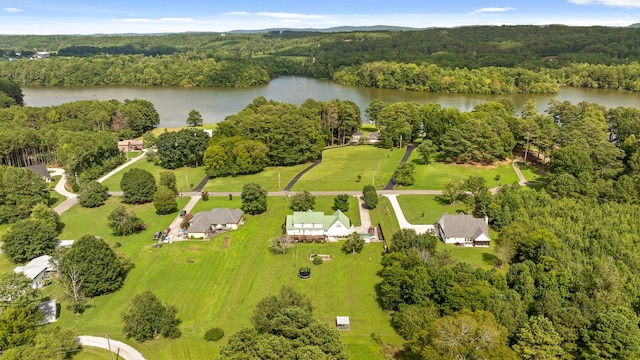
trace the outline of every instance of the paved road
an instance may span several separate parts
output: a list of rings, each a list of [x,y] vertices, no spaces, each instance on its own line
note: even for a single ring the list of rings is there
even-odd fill
[[[397,200],[398,194],[385,194],[384,196],[388,198],[393,208],[397,218],[399,225],[401,229],[414,229],[418,234],[422,234],[428,231],[432,231],[435,225],[416,225],[412,224],[407,221],[399,204]]]
[[[133,360],[145,360],[143,355],[132,347],[122,342],[102,337],[90,336],[78,336],[77,340],[80,345],[84,347],[96,347],[110,351],[116,354],[118,359]]]
[[[78,202],[77,195],[66,190],[66,183],[67,181],[64,169],[58,168],[47,169],[53,171],[52,175],[61,175],[61,179],[55,186],[54,190],[60,194],[66,197],[65,201],[55,207],[54,210],[56,213],[61,214],[68,210]],[[146,153],[145,149],[140,155],[130,160],[97,180],[100,183],[137,161],[143,158]]]
[[[147,150],[146,149],[141,152],[141,154],[136,157],[131,159],[118,167],[102,177],[97,180],[97,182],[101,183],[110,177],[114,175],[125,168],[138,161],[144,158],[146,154]]]

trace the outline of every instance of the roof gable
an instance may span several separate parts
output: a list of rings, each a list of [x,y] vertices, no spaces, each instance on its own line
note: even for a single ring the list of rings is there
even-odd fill
[[[475,218],[471,215],[461,214],[451,215],[445,212],[437,221],[437,223],[443,230],[445,237],[450,238],[468,238],[477,239],[483,236],[483,234],[487,241],[489,239],[488,232],[488,226],[484,218]]]
[[[45,164],[38,164],[34,165],[28,166],[26,168],[38,174],[46,179],[51,180],[52,180],[51,174],[49,173]]]
[[[209,211],[202,211],[195,214],[190,223],[189,231],[194,232],[205,232],[210,229],[211,225],[224,224],[236,224],[240,222],[244,214],[241,209],[215,208]]]

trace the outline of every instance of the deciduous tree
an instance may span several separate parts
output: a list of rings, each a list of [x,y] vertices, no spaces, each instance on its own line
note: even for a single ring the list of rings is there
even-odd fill
[[[120,185],[123,192],[123,202],[131,204],[138,204],[150,202],[153,200],[153,196],[157,188],[154,176],[149,172],[145,170],[137,168],[133,168],[125,172],[121,180]]]
[[[169,214],[178,210],[174,191],[165,186],[160,185],[154,195],[153,202],[157,214],[162,215]]]
[[[188,115],[186,122],[187,126],[202,126],[203,122],[202,116],[199,111],[195,110],[191,110]]]
[[[55,245],[55,238],[58,234],[55,223],[37,219],[30,218],[19,221],[12,225],[2,237],[2,249],[9,259],[16,263],[27,261],[39,256],[52,253]]]
[[[334,204],[332,207],[333,210],[339,210],[343,212],[347,212],[349,208],[349,195],[345,194],[339,194],[334,197]]]
[[[404,162],[399,164],[395,172],[395,184],[403,186],[408,186],[414,184],[415,172],[415,167],[412,163]]]
[[[302,211],[313,210],[315,205],[315,197],[308,191],[297,192],[297,193],[290,197],[290,203],[289,208],[294,211]]]
[[[342,251],[346,254],[351,254],[360,253],[364,247],[365,242],[361,235],[356,232],[352,232],[346,239],[342,247]]]
[[[112,292],[121,287],[128,272],[132,266],[130,260],[116,254],[114,250],[103,240],[92,235],[85,234],[75,241],[73,245],[61,256],[59,266],[60,276],[66,278],[64,282],[67,286],[74,283],[72,277],[77,276],[82,277],[82,282],[80,290],[83,296],[92,297]]]
[[[378,196],[375,187],[372,185],[365,185],[363,189],[363,194],[364,206],[368,209],[375,209],[378,203]]]
[[[252,215],[257,214],[264,213],[267,209],[267,191],[263,189],[261,185],[256,183],[250,183],[244,185],[241,195],[242,205],[242,210],[247,213]]]
[[[150,291],[146,291],[133,297],[122,315],[124,326],[123,330],[127,338],[132,338],[139,342],[156,339],[160,336],[173,339],[181,336],[178,326],[181,322],[176,316],[178,311],[176,306],[167,304],[163,305],[156,295]]]
[[[103,205],[109,196],[108,187],[96,181],[91,181],[81,186],[81,191],[78,197],[79,204],[83,207],[90,208],[98,207]]]
[[[137,217],[133,211],[122,206],[118,206],[112,211],[108,217],[108,225],[114,235],[125,236],[138,232],[144,229],[146,225],[144,223],[141,219]]]

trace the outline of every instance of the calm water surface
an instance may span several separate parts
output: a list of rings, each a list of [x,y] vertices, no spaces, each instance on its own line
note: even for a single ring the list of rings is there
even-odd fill
[[[300,77],[282,77],[271,81],[268,85],[246,88],[183,88],[147,87],[24,87],[25,103],[29,106],[50,106],[72,101],[93,99],[102,100],[116,99],[120,101],[137,98],[149,100],[154,104],[161,117],[160,127],[176,127],[184,125],[189,112],[193,109],[198,110],[202,115],[205,123],[221,122],[228,115],[237,113],[259,95],[271,100],[293,103],[300,106],[308,97],[322,102],[337,98],[355,102],[363,112],[373,99],[378,99],[390,103],[404,101],[415,101],[421,103],[439,103],[444,107],[455,107],[463,111],[468,111],[478,104],[506,97],[512,99],[519,110],[528,99],[535,99],[541,112],[545,110],[550,99],[575,103],[583,101],[598,103],[608,108],[620,106],[629,107],[640,107],[640,94],[613,90],[570,88],[561,88],[557,95],[533,95],[529,94],[493,95],[423,93],[411,91],[344,86],[327,80],[319,80]]]

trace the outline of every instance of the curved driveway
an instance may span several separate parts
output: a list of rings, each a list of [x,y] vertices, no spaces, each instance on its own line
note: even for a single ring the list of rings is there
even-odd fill
[[[104,337],[88,336],[78,336],[77,339],[78,343],[82,346],[101,348],[114,353],[121,359],[130,360],[145,360],[143,355],[132,347],[122,342],[116,340],[112,340]]]

